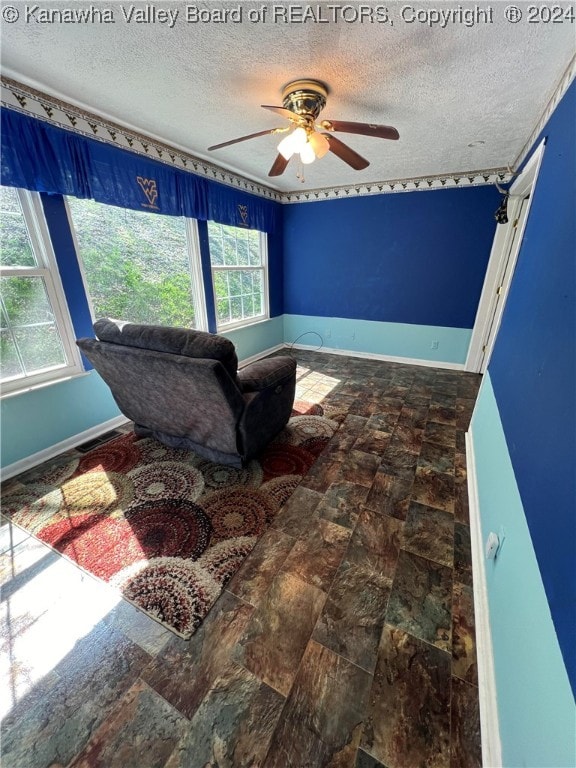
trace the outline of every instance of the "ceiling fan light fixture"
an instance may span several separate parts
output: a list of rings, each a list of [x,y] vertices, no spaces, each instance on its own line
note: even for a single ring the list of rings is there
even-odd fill
[[[305,129],[301,127],[297,127],[292,134],[292,140],[295,152],[299,152],[306,146],[308,139]]]
[[[221,149],[240,142],[266,135],[289,132],[277,146],[278,154],[268,174],[272,177],[280,176],[286,169],[292,155],[299,154],[301,163],[308,164],[323,157],[330,151],[354,170],[364,170],[371,163],[334,135],[339,132],[392,140],[400,139],[396,128],[390,126],[350,121],[324,120],[318,124],[317,120],[326,103],[329,88],[323,83],[316,80],[296,80],[287,84],[282,91],[282,107],[273,105],[262,105],[262,107],[282,116],[290,122],[290,126],[259,131],[208,147],[209,150]],[[303,180],[301,169],[298,176]]]
[[[289,160],[293,154],[300,152],[307,142],[307,135],[305,129],[298,126],[294,131],[287,136],[279,143],[277,148],[280,154],[287,160]]]
[[[312,147],[317,158],[320,159],[326,155],[330,149],[330,145],[328,139],[323,135],[315,131],[309,135],[309,143]]]
[[[289,160],[292,156],[294,154],[295,150],[292,145],[292,134],[290,134],[281,140],[277,147],[279,153],[283,156],[285,160]]]
[[[307,142],[300,151],[300,158],[303,164],[310,164],[316,159],[316,155],[313,147],[311,143]]]

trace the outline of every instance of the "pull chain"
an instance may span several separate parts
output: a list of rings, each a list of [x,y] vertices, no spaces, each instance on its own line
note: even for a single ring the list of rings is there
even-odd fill
[[[300,159],[299,162],[298,169],[296,173],[296,177],[301,183],[305,183],[304,169],[304,165]]]

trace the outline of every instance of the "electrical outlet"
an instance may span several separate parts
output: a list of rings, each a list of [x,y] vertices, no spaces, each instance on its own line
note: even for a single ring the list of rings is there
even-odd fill
[[[487,559],[496,559],[499,547],[501,543],[497,534],[493,532],[490,532],[486,541],[485,548],[485,554]]]
[[[431,349],[433,350],[437,350],[439,347],[439,343],[437,340],[433,340],[431,344]]]

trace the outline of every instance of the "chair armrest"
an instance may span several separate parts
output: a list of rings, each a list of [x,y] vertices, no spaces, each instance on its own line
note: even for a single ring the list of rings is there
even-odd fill
[[[296,383],[296,362],[293,358],[282,356],[260,360],[239,371],[240,385],[243,389],[242,395],[245,403],[245,407],[238,423],[238,444],[244,460],[248,460],[258,455],[282,429],[290,418],[295,395]]]
[[[284,384],[295,376],[296,366],[296,362],[293,358],[286,356],[278,356],[276,357],[263,359],[250,364],[244,368],[239,370],[237,376],[240,387],[243,393],[255,392],[262,391],[269,388]]]

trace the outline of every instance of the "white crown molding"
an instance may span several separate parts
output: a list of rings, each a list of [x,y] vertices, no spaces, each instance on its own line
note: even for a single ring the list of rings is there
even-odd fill
[[[522,164],[531,150],[543,129],[561,100],[568,90],[572,82],[576,76],[576,54],[571,61],[555,89],[541,117],[524,146],[513,165],[513,169],[518,169]]]

